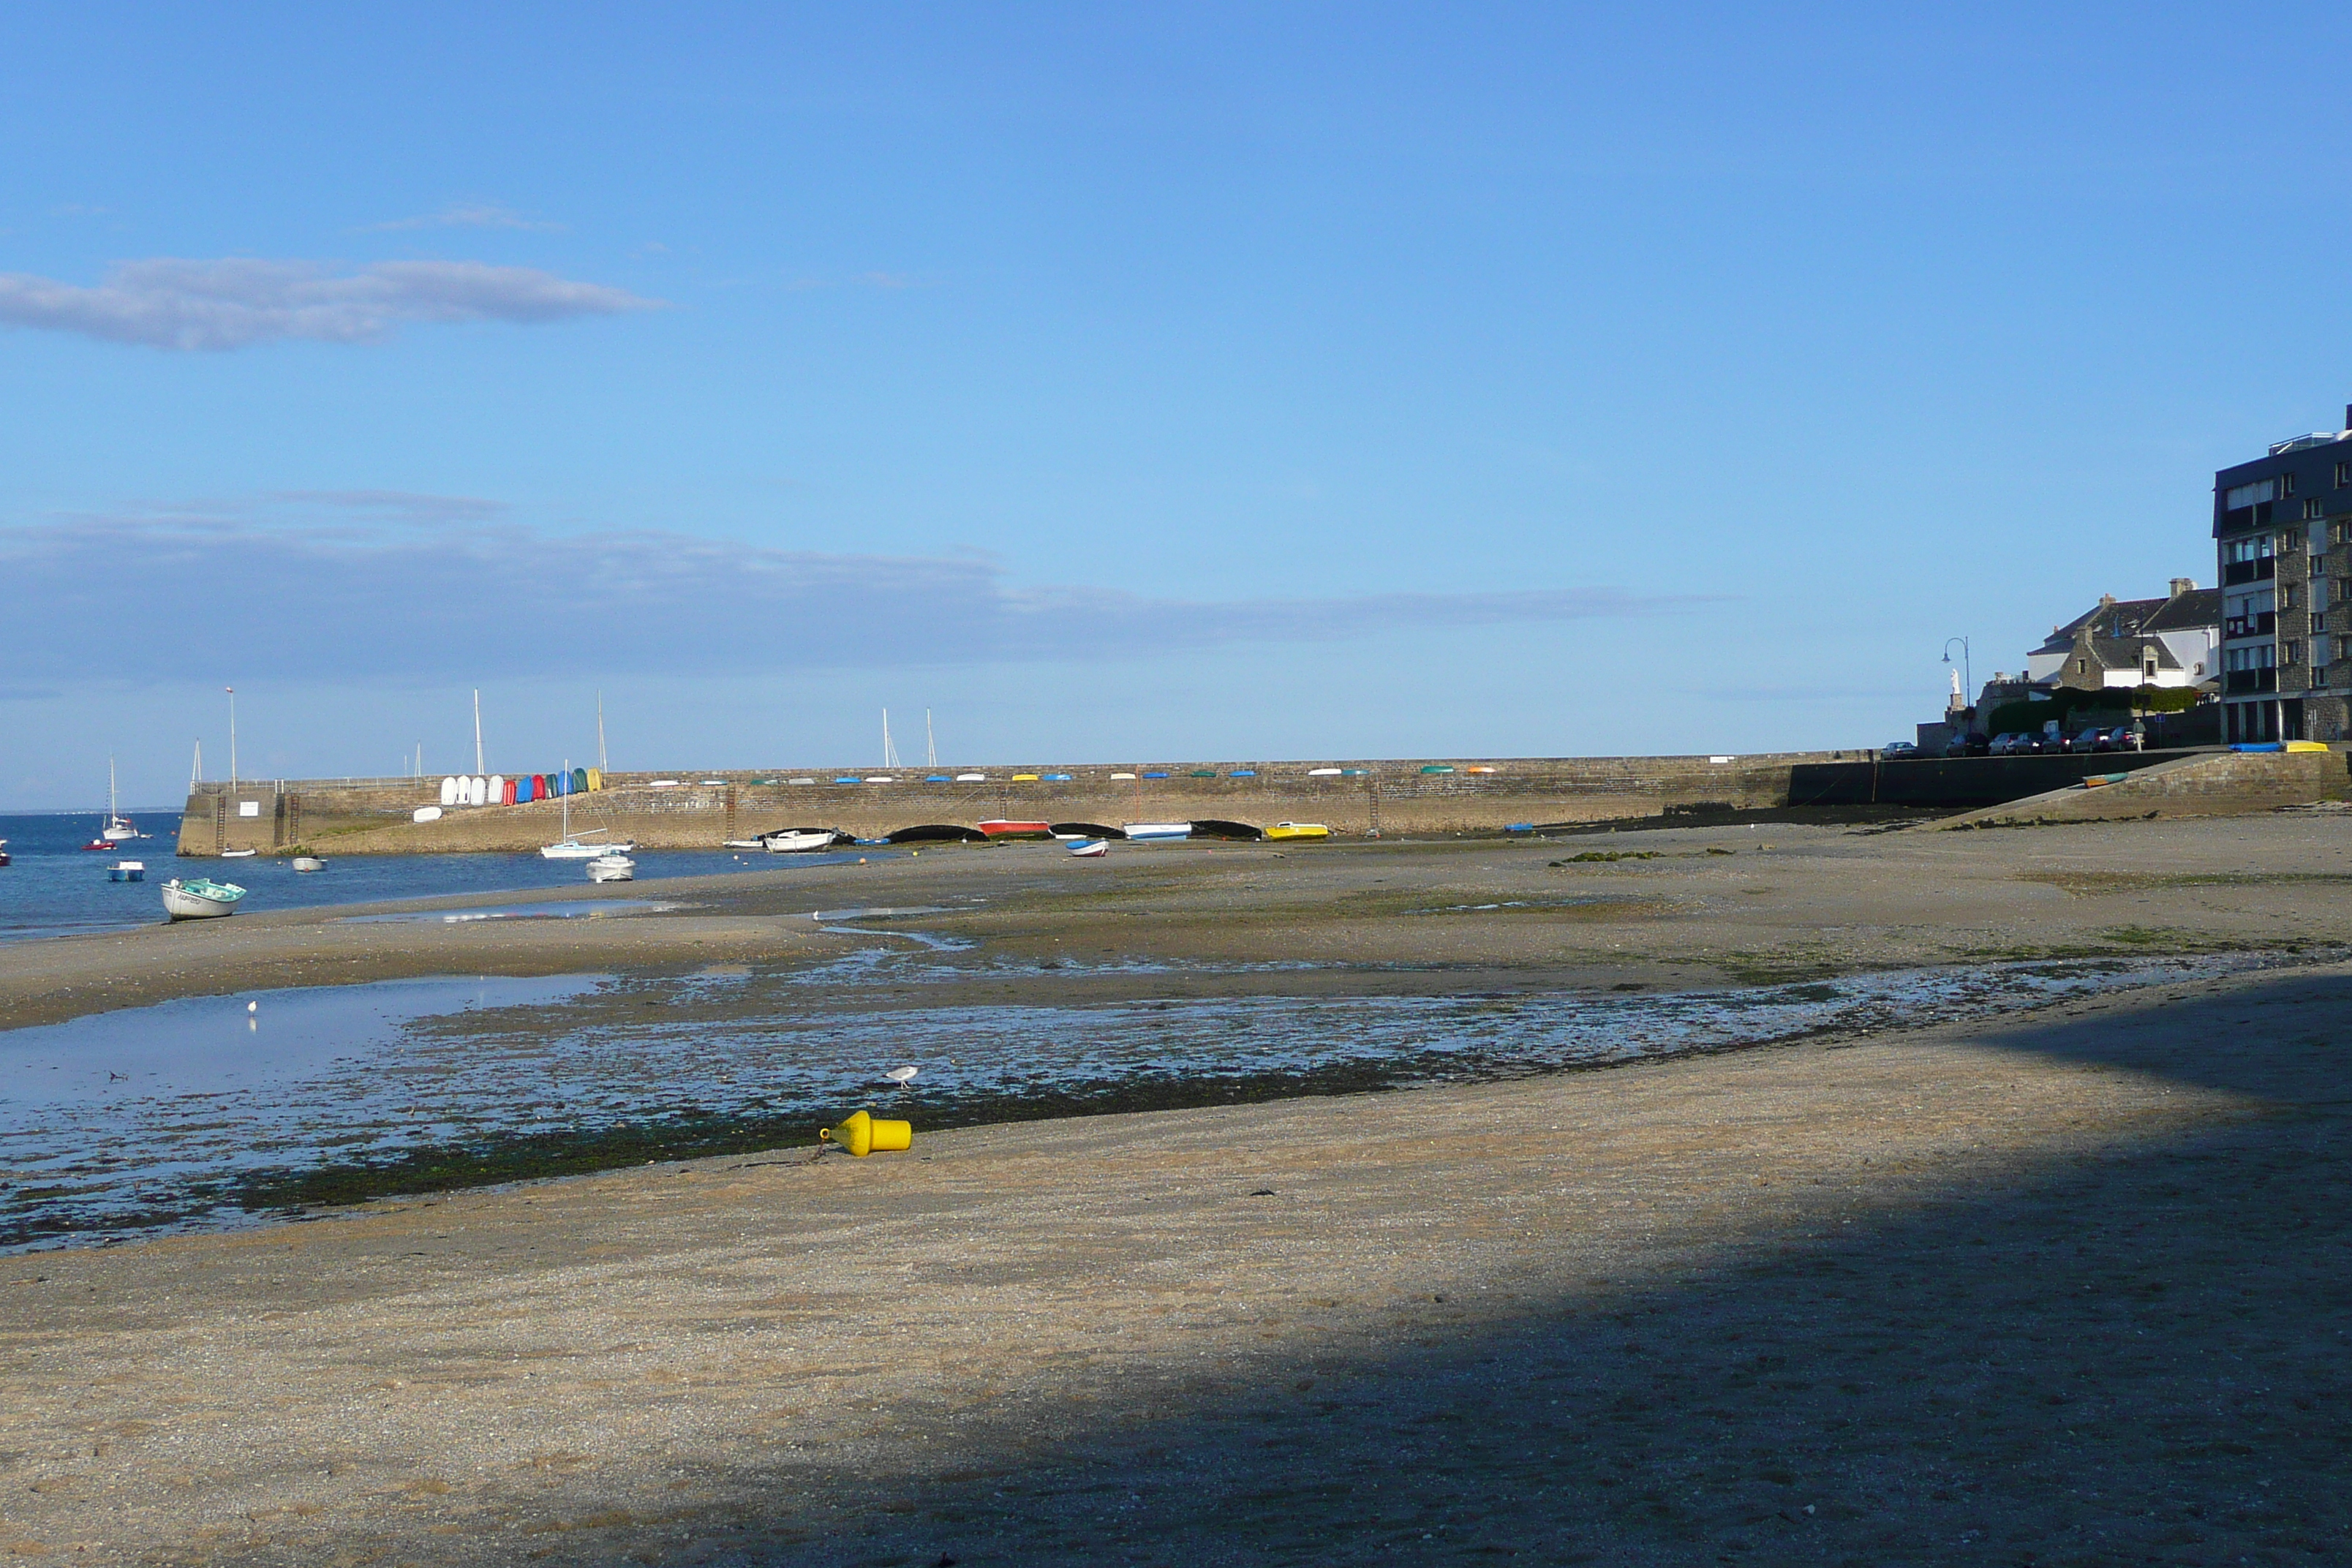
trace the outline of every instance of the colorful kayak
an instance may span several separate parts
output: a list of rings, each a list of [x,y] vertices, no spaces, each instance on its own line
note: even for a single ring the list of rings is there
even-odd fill
[[[1265,837],[1270,841],[1327,840],[1331,835],[1331,829],[1326,825],[1312,823],[1281,822],[1271,826],[1265,830]]]
[[[1050,823],[1043,821],[1011,821],[991,818],[976,824],[979,829],[988,838],[1051,837],[1052,831]]]

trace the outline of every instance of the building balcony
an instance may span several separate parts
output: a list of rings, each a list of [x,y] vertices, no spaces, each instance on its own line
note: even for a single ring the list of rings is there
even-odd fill
[[[2267,557],[2252,561],[2228,563],[2223,565],[2223,580],[2226,586],[2272,579],[2275,576],[2276,557]]]
[[[2226,672],[2224,691],[2231,696],[2276,691],[2277,688],[2277,671],[2273,668]]]
[[[2264,612],[2254,616],[2225,620],[2222,630],[2224,637],[2240,637],[2272,635],[2276,629],[2276,612]]]

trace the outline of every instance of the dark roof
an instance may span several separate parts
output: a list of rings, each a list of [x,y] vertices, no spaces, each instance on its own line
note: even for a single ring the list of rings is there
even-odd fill
[[[2160,640],[2152,637],[2116,639],[2094,637],[2090,645],[2094,656],[2108,668],[2143,668],[2147,653],[2154,652],[2158,668],[2179,669],[2180,665]]]
[[[2063,653],[2073,646],[2077,631],[2089,622],[2095,642],[2219,626],[2222,600],[2219,588],[2202,588],[2169,597],[2126,601],[2097,605],[2055,629],[2035,654]],[[2134,660],[2117,659],[2118,664]]]

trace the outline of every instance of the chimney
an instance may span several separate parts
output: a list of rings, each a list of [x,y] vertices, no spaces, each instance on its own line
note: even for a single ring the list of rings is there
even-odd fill
[[[2346,414],[2346,429],[2352,429],[2352,404],[2347,404]]]
[[[2195,591],[2197,584],[2193,578],[2182,577],[2173,577],[2169,583],[2169,596],[2175,598]]]

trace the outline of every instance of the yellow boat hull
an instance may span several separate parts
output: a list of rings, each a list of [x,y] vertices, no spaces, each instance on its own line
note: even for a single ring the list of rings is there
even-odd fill
[[[1265,837],[1270,841],[1328,840],[1332,831],[1327,825],[1307,823],[1283,822],[1274,825],[1265,830]]]

